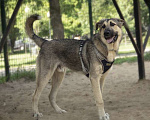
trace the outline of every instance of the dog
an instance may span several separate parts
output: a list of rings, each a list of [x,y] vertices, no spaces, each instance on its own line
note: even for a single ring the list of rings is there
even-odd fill
[[[32,105],[34,113],[34,117],[41,117],[43,113],[39,113],[38,106],[38,102],[41,94],[44,88],[49,81],[52,80],[52,86],[51,91],[49,95],[49,99],[50,103],[57,113],[66,113],[66,111],[62,109],[57,105],[56,100],[57,93],[60,85],[65,75],[66,69],[67,68],[75,71],[79,71],[86,75],[90,79],[91,83],[92,89],[98,110],[99,120],[109,120],[109,114],[105,112],[104,107],[104,103],[102,97],[104,82],[105,78],[113,63],[115,59],[116,54],[117,54],[122,37],[122,32],[121,28],[124,24],[124,20],[115,18],[107,19],[103,19],[96,23],[96,29],[99,32],[95,34],[92,39],[86,40],[63,39],[60,39],[48,41],[36,35],[33,30],[33,25],[34,21],[39,20],[41,16],[34,14],[27,18],[25,27],[27,35],[40,47],[39,55],[38,55],[36,63],[36,83],[37,81],[36,89],[34,93],[32,101]]]

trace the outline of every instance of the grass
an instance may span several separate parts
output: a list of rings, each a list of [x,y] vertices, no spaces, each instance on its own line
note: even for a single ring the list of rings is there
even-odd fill
[[[135,53],[135,52],[134,48],[133,50],[127,51],[120,51],[119,50],[118,55],[125,54]]]
[[[145,62],[146,61],[150,61],[150,53],[147,53],[144,57]]]
[[[35,69],[33,69],[29,71],[28,71],[24,69],[25,70],[18,70],[14,73],[11,75],[11,79],[12,81],[17,79],[17,80],[21,78],[25,78],[29,80],[34,80],[35,78]]]
[[[28,71],[24,69],[22,70],[19,69],[13,73],[11,73],[10,78],[10,80],[8,81],[20,80],[18,79],[25,78],[25,80],[27,80],[31,81],[35,80],[35,69],[33,69],[29,71]],[[0,84],[6,82],[6,77],[5,76],[1,76],[0,79]]]
[[[135,56],[133,57],[129,57],[121,58],[117,58],[114,63],[115,64],[121,64],[125,62],[132,63],[137,61],[137,57]],[[148,53],[144,55],[144,60],[146,61],[150,61],[150,53]]]
[[[115,64],[121,64],[125,62],[132,63],[137,61],[137,57],[126,57],[124,58],[117,58],[114,63]]]

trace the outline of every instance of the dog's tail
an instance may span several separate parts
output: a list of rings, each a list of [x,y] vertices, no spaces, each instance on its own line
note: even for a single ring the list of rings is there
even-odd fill
[[[34,39],[35,44],[36,43],[40,48],[42,44],[45,40],[39,37],[34,33],[33,29],[33,25],[34,21],[42,19],[40,18],[42,17],[37,14],[33,14],[35,15],[30,15],[32,16],[28,17],[26,21],[25,28],[27,34],[33,41]]]

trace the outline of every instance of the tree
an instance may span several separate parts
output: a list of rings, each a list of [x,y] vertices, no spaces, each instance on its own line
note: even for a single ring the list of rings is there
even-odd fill
[[[79,13],[82,6],[82,4],[83,0],[60,0],[60,5],[62,16],[62,21],[64,26],[65,36],[65,37],[70,38],[71,36],[71,38],[76,35],[82,35],[81,22],[79,18]]]
[[[71,36],[78,35],[82,36],[90,33],[89,19],[88,8],[88,4],[87,0],[24,0],[24,2],[21,7],[21,8],[18,13],[16,20],[16,22],[13,27],[17,32],[19,29],[19,34],[13,36],[13,32],[11,38],[12,39],[22,39],[26,37],[27,37],[24,28],[24,24],[27,16],[31,14],[37,13],[41,15],[43,20],[37,21],[34,24],[35,32],[41,37],[47,38],[49,34],[48,32],[49,26],[48,27],[49,21],[49,20],[47,16],[47,12],[49,11],[49,2],[51,2],[50,7],[51,25],[53,30],[54,30],[52,34],[53,38],[55,38],[62,33],[61,38],[64,38],[64,36],[67,38],[71,38]],[[119,17],[117,12],[111,0],[92,0],[92,6],[93,22],[93,26],[101,19],[106,18],[110,18]],[[131,0],[126,0],[122,1],[118,0],[117,1],[124,16],[129,26],[130,30],[134,33],[134,22],[133,5],[133,1]],[[141,8],[142,25],[143,31],[146,30],[149,23],[148,12],[148,7],[145,7],[146,5],[143,0],[140,0]],[[7,23],[11,15],[18,0],[5,0],[6,4],[6,8],[7,14],[6,12]],[[26,13],[25,10],[26,8],[30,8],[29,9]],[[149,1],[150,0],[145,0],[145,1]],[[12,37],[16,37],[17,38],[12,38]]]
[[[63,39],[64,37],[64,28],[62,23],[61,16],[60,7],[59,0],[49,0],[50,5],[50,9],[51,23],[53,30],[53,39]]]
[[[16,27],[13,26],[16,24],[16,20],[15,19],[11,29],[9,33],[9,35],[11,46],[11,52],[14,53],[14,47],[16,39],[22,34],[19,33],[19,29]]]
[[[11,45],[10,43],[10,45],[12,54],[14,52],[14,48],[15,40],[18,39],[16,38],[20,36],[19,31],[19,29],[17,28],[15,28],[16,20],[16,18],[13,23],[12,27],[9,33],[9,37]],[[6,5],[5,10],[9,13],[6,15],[6,19],[7,23],[8,23],[12,13],[14,9],[17,2],[16,0],[13,1],[11,0],[7,1],[5,1]]]

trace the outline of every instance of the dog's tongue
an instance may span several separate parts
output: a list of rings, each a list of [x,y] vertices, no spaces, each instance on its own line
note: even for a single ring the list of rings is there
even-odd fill
[[[106,43],[111,43],[113,41],[114,37],[110,38],[106,40],[108,42]]]

